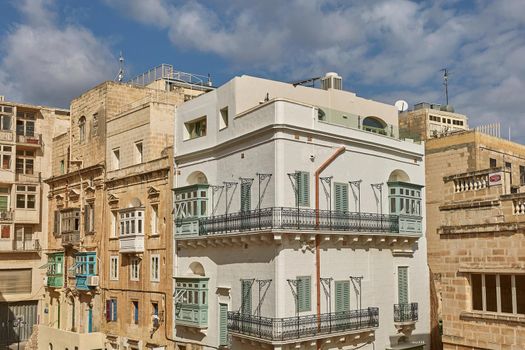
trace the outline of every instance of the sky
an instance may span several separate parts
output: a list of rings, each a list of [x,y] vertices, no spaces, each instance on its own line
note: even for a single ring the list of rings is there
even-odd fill
[[[525,0],[436,0],[432,1],[378,0],[356,1],[348,0],[111,0],[0,0],[0,95],[5,95],[7,100],[67,108],[72,98],[106,80],[115,80],[119,70],[118,58],[121,51],[125,60],[126,78],[131,78],[165,62],[180,71],[211,76],[214,85],[219,86],[237,75],[247,74],[283,81],[294,81],[320,76],[333,70],[342,76],[344,89],[355,92],[360,96],[392,104],[399,99],[407,100],[410,105],[420,102],[445,103],[441,68],[449,69],[449,99],[456,111],[467,115],[471,126],[500,122],[503,136],[525,143],[525,110],[522,106],[525,95]]]

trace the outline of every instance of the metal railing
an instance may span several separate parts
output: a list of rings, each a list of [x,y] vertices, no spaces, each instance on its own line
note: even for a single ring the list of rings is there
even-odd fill
[[[321,314],[319,318],[318,315],[311,315],[281,318],[273,318],[244,314],[240,312],[228,312],[228,331],[230,332],[272,341],[286,341],[332,334],[371,328],[377,328],[379,325],[379,309],[374,307],[360,310],[352,310],[340,312]]]
[[[32,134],[34,135],[29,135],[17,134],[16,137],[16,142],[21,143],[28,144],[32,144],[40,146],[42,143],[42,135],[37,133]]]
[[[174,69],[173,65],[166,64],[162,64],[158,66],[153,68],[148,71],[129,80],[129,83],[142,86],[145,86],[159,79],[163,79],[174,80],[188,85],[189,86],[211,86],[209,79],[209,77],[190,73],[182,72]]]
[[[408,303],[404,304],[394,304],[394,322],[414,322],[418,320],[418,303]]]
[[[320,230],[395,233],[399,233],[399,219],[398,215],[321,210],[285,207],[273,207],[257,210],[247,211],[210,217],[199,218],[199,235],[221,234],[235,232],[266,229]],[[176,223],[178,227],[183,224],[184,219],[177,219]]]
[[[0,210],[0,221],[12,221],[13,217],[13,211],[11,210]]]
[[[16,251],[39,251],[41,250],[41,246],[38,238],[33,240],[20,240],[22,241],[17,240],[13,241],[13,250]]]

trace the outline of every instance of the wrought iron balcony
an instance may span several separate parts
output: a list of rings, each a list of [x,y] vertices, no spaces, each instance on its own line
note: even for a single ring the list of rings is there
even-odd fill
[[[416,322],[418,319],[418,303],[408,303],[404,304],[394,304],[394,322],[402,323],[411,322]]]
[[[198,235],[222,234],[245,231],[275,229],[304,230],[318,230],[364,232],[399,233],[399,219],[397,215],[335,211],[285,207],[274,207],[255,210],[202,218],[195,218],[198,222]],[[176,224],[178,232],[190,219],[177,219]]]
[[[16,251],[22,251],[37,252],[41,250],[41,247],[39,239],[35,239],[31,240],[20,240],[22,241],[17,240],[13,241],[13,250]]]
[[[228,312],[228,331],[235,335],[243,335],[276,342],[291,341],[314,337],[339,333],[356,331],[379,327],[379,308],[370,308],[360,310],[353,310],[341,312],[321,314],[319,319],[317,315],[312,315],[282,318],[271,318],[245,314],[238,312]]]
[[[11,210],[0,210],[0,221],[12,221],[13,217],[13,211]]]

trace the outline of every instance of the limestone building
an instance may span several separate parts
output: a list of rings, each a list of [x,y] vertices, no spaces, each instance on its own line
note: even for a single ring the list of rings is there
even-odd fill
[[[49,204],[49,232],[48,267],[45,306],[38,335],[38,349],[161,349],[173,347],[171,318],[172,300],[171,268],[172,264],[171,183],[173,176],[171,168],[175,108],[186,100],[211,89],[205,78],[175,71],[171,66],[161,65],[127,83],[105,82],[74,99],[71,104],[71,123],[68,131],[53,140],[52,176],[45,180],[50,185]]]
[[[47,203],[48,187],[42,180],[51,175],[49,165],[52,157],[52,140],[54,136],[63,132],[69,124],[69,114],[68,110],[5,101],[0,95],[0,347],[19,341],[26,341],[31,334],[33,325],[37,323],[37,316],[43,310],[38,306],[42,298],[45,272],[38,268],[46,261],[45,251],[47,247]],[[21,319],[20,328],[16,323]]]
[[[333,72],[322,78],[322,89],[300,86],[247,76],[237,77],[215,90],[185,103],[176,111],[174,191],[175,240],[174,259],[174,333],[179,349],[189,350],[227,347],[231,349],[429,349],[429,310],[425,235],[424,152],[422,144],[399,140],[397,111],[395,107],[362,98],[341,89],[341,78]]]

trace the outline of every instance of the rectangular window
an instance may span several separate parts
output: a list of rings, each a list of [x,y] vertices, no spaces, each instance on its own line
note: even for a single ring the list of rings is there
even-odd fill
[[[117,299],[108,299],[110,300],[106,300],[106,321],[110,322],[114,322],[117,321]]]
[[[11,169],[12,150],[12,146],[2,145],[0,145],[0,165],[2,169]]]
[[[350,311],[350,281],[335,281],[335,311],[337,312]]]
[[[84,231],[87,235],[87,233],[92,233],[95,231],[94,226],[95,215],[94,207],[94,203],[89,203],[84,206]]]
[[[0,118],[1,118],[0,122],[0,126],[2,131],[11,131],[12,117],[7,115],[1,115]]]
[[[251,315],[252,311],[252,286],[254,281],[252,280],[241,280],[241,290],[242,300],[241,309],[241,313],[249,315]]]
[[[496,168],[497,166],[497,164],[496,159],[492,158],[489,158],[490,169],[491,168]]]
[[[130,280],[135,281],[139,281],[140,269],[140,262],[139,258],[133,257],[130,262]]]
[[[251,209],[251,183],[249,182],[243,182],[245,183],[241,183],[241,189],[240,193],[241,197],[240,204],[241,208],[241,212],[250,211]]]
[[[219,306],[219,345],[224,346],[228,345],[227,328],[228,319],[227,317],[228,309],[228,305],[226,304],[220,303]]]
[[[143,145],[142,141],[135,143],[135,163],[138,164],[143,163],[144,159],[143,154]]]
[[[110,234],[111,232],[111,237],[117,237],[118,227],[118,214],[116,211],[112,211],[111,214],[111,229]]]
[[[151,271],[150,280],[154,282],[159,282],[160,280],[160,256],[157,254],[151,256]]]
[[[334,209],[337,211],[341,211],[345,212],[348,211],[348,184],[342,183],[336,183],[338,182],[334,183]]]
[[[9,225],[0,225],[0,227],[1,233],[0,238],[6,239],[10,238],[10,230],[11,226]]]
[[[16,208],[21,209],[35,209],[36,205],[36,186],[16,185]]]
[[[227,128],[229,123],[228,107],[223,107],[225,108],[220,109],[220,130]]]
[[[141,235],[144,234],[144,210],[141,208],[140,210],[128,211],[130,210],[120,211],[120,235],[126,235],[131,234],[135,235],[137,234]]]
[[[296,205],[310,207],[310,196],[309,198],[310,190],[310,186],[309,173],[302,171],[295,171],[297,183],[296,184],[296,189],[298,192],[296,195]],[[298,199],[298,204],[297,202]]]
[[[490,311],[494,312],[498,311],[497,308],[497,302],[496,279],[496,275],[484,275],[485,279],[485,291],[486,307],[486,311]]]
[[[483,303],[482,298],[483,300],[482,294],[483,296],[482,281],[482,275],[478,274],[472,274],[471,277],[471,282],[472,304],[472,309],[474,310],[478,310],[482,311],[483,309]]]
[[[118,264],[119,257],[117,256],[111,256],[110,259],[110,280],[114,280],[114,281],[118,280],[119,262]]]
[[[132,301],[133,322],[133,323],[137,325],[139,324],[139,302],[137,301]]]
[[[118,149],[113,149],[112,156],[112,160],[113,170],[117,170],[120,169],[120,149],[116,148]]]
[[[472,301],[472,310],[481,311],[486,311],[502,313],[525,314],[525,275],[489,274],[471,274],[470,278]]]
[[[60,227],[61,233],[76,232],[80,230],[80,208],[71,208],[73,209],[68,209],[60,212],[60,218],[61,222]]]
[[[519,167],[520,181],[520,185],[525,185],[525,166],[520,165]]]
[[[298,276],[297,279],[297,308],[299,312],[311,311],[311,276]]]
[[[194,139],[194,138],[206,136],[207,132],[207,128],[206,117],[205,115],[204,117],[185,123],[185,135],[184,139]]]
[[[401,304],[408,304],[409,299],[408,290],[408,267],[404,266],[399,266],[398,269],[398,303]]]
[[[157,235],[159,234],[158,227],[158,205],[152,205],[151,208],[151,235]]]
[[[513,313],[512,296],[512,284],[511,277],[513,276],[507,275],[499,275],[500,285],[500,294],[501,308],[501,312],[508,313]]]

